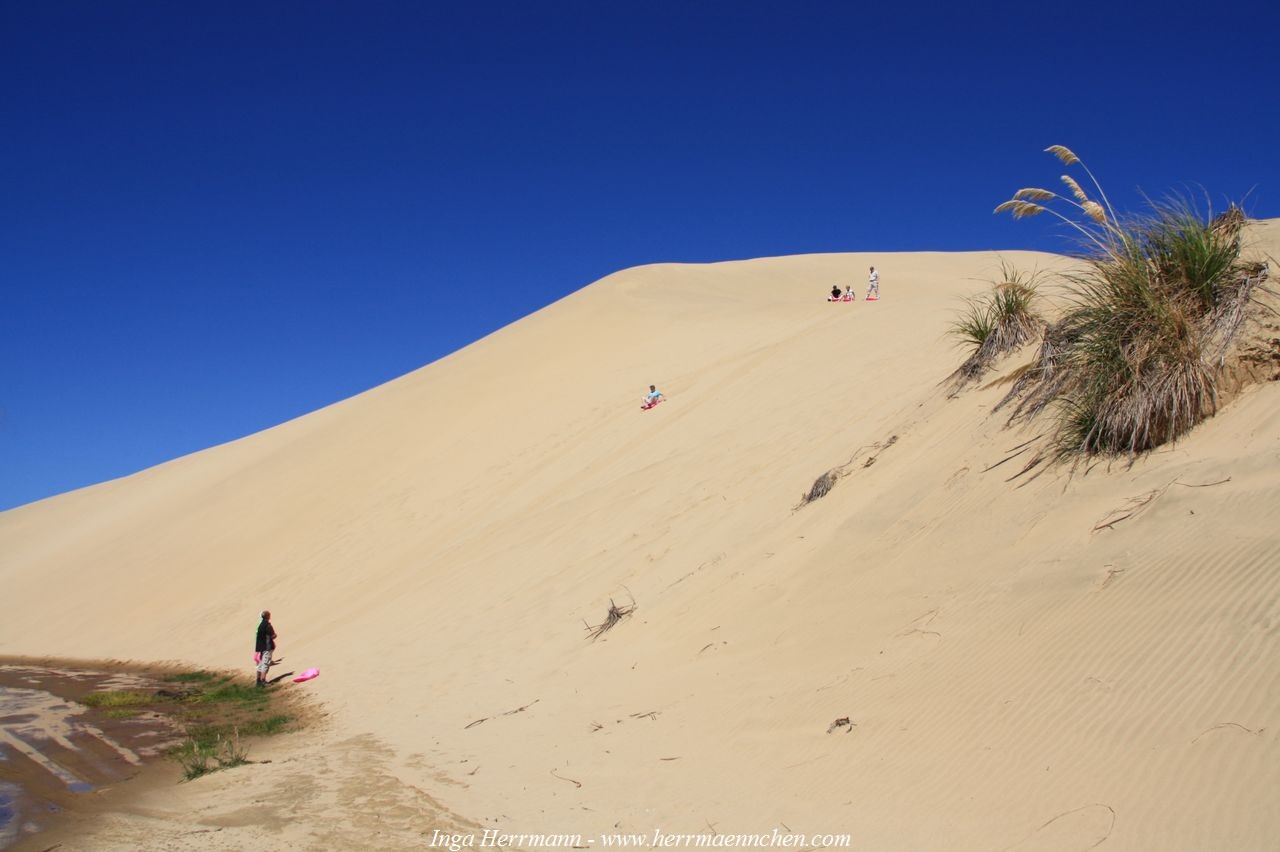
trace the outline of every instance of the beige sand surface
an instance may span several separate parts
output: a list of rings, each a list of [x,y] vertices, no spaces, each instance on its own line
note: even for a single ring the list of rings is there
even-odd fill
[[[1056,469],[1020,487],[1007,481],[1022,459],[985,471],[1037,431],[1007,431],[991,409],[1002,388],[975,389],[950,400],[941,382],[963,359],[945,333],[959,301],[998,271],[995,253],[827,254],[704,265],[656,265],[619,272],[441,361],[365,394],[268,431],[125,478],[0,514],[0,580],[6,593],[0,652],[248,667],[257,610],[271,607],[288,667],[321,666],[322,676],[305,687],[329,714],[321,727],[260,746],[271,762],[151,791],[136,811],[80,828],[64,848],[423,848],[435,828],[575,833],[590,841],[607,832],[848,833],[859,849],[1272,849],[1280,835],[1280,383],[1255,385],[1176,447],[1082,476]],[[882,301],[826,304],[832,282],[864,288],[869,264],[882,271]],[[826,498],[794,511],[818,474],[852,462]],[[611,599],[637,609],[596,643],[583,627],[603,620]],[[1280,257],[1280,220],[1253,226],[1258,248]],[[1062,258],[1007,252],[1020,267],[1061,268]],[[670,396],[657,410],[637,410],[649,382]],[[1108,529],[1093,528],[1127,505],[1138,511]]]

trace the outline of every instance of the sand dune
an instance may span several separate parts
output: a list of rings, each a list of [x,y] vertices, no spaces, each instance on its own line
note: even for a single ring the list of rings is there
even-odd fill
[[[962,359],[944,332],[959,302],[999,269],[995,253],[795,256],[706,265],[657,265],[622,271],[413,374],[280,427],[119,480],[0,514],[0,578],[10,604],[0,628],[0,653],[166,661],[245,668],[258,609],[271,607],[288,662],[323,669],[308,687],[329,715],[320,729],[261,746],[274,762],[151,793],[145,816],[113,817],[77,835],[84,846],[422,848],[436,828],[568,833],[846,832],[863,849],[1264,849],[1280,835],[1280,570],[1280,385],[1253,385],[1185,440],[1136,462],[1008,482],[1020,460],[987,470],[1037,432],[1004,429],[995,386],[948,398],[941,382]],[[882,269],[879,303],[825,304],[832,282],[863,284],[870,263]],[[818,474],[844,464],[848,472],[826,498],[795,509]],[[611,599],[637,609],[595,643],[583,628],[604,619]],[[1280,220],[1253,225],[1254,250],[1280,256]],[[1064,258],[1010,251],[1002,257],[1024,267],[1063,268]],[[657,410],[639,412],[639,396],[653,382],[670,396]]]

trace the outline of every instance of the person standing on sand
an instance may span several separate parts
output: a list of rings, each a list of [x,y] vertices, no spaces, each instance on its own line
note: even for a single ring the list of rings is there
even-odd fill
[[[879,298],[879,276],[874,266],[870,267],[869,281],[869,285],[866,299],[871,300],[874,296],[875,300]]]
[[[276,633],[270,622],[271,614],[268,610],[263,610],[261,614],[261,620],[258,626],[255,641],[255,653],[258,657],[256,687],[263,687],[267,686],[267,675],[271,662],[272,654],[275,648]]]

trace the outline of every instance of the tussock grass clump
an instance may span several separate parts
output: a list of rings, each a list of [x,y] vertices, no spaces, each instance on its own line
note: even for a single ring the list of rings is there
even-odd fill
[[[1064,388],[1067,373],[1062,367],[1065,353],[1069,350],[1080,330],[1070,315],[1045,326],[1035,360],[1014,371],[1012,387],[1005,397],[994,408],[998,410],[1011,403],[1016,404],[1009,422],[1033,419],[1058,397]]]
[[[1001,260],[1001,276],[994,282],[990,291],[980,297],[969,299],[960,315],[952,323],[951,334],[964,346],[971,350],[969,356],[950,377],[957,389],[986,373],[1000,356],[1016,350],[1033,339],[1045,324],[1036,310],[1040,274],[1022,272]]]
[[[215,727],[204,728],[198,727],[189,730],[187,739],[171,753],[182,767],[185,780],[190,781],[212,772],[248,763],[248,748],[241,743],[239,729],[233,729],[229,732]]]
[[[1234,206],[1217,218],[1202,217],[1189,202],[1179,199],[1152,204],[1149,214],[1119,220],[1097,181],[1074,153],[1060,145],[1046,149],[1067,166],[1081,165],[1101,200],[1094,201],[1072,177],[1062,176],[1070,197],[1039,188],[1025,188],[995,209],[1018,218],[1049,212],[1074,228],[1084,244],[1085,272],[1065,276],[1068,305],[1060,318],[1046,328],[1036,360],[1017,372],[1013,386],[999,406],[1015,404],[1010,420],[1030,418],[1052,406],[1055,420],[1053,447],[1057,457],[1136,454],[1176,439],[1216,411],[1219,378],[1227,353],[1241,329],[1258,280],[1239,259],[1244,213]],[[1074,212],[1074,217],[1063,214],[1050,203]]]

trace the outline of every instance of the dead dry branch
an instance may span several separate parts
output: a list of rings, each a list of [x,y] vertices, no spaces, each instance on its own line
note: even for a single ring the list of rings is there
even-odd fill
[[[609,609],[604,620],[600,624],[594,625],[586,624],[585,626],[591,641],[594,641],[611,629],[624,618],[635,612],[636,606],[633,599],[631,604],[619,607],[611,597]]]
[[[1173,483],[1172,482],[1163,487],[1129,499],[1125,506],[1112,510],[1105,516],[1092,528],[1091,532],[1096,532],[1106,529],[1113,529],[1115,525],[1126,520],[1132,519],[1143,513],[1157,498],[1164,494]]]
[[[1034,831],[1012,846],[1004,847],[1004,852],[1010,852],[1014,849],[1022,847],[1024,843],[1036,834],[1059,820],[1093,808],[1101,808],[1106,810],[1110,817],[1108,826],[1099,838],[1087,847],[1078,847],[1084,850],[1094,849],[1103,844],[1109,837],[1114,829],[1116,818],[1116,812],[1112,807],[1104,803],[1094,803],[1076,808],[1060,813],[1046,821]]]
[[[1154,501],[1164,494],[1168,489],[1175,485],[1191,488],[1205,488],[1224,484],[1231,481],[1231,476],[1223,479],[1206,483],[1182,483],[1175,478],[1164,486],[1137,497],[1129,498],[1126,505],[1113,510],[1101,519],[1090,532],[1097,532],[1104,529],[1113,529],[1116,524],[1136,517],[1146,511]]]
[[[1041,436],[1037,435],[1031,439],[1006,451],[1009,455],[989,466],[983,469],[982,473],[988,472],[1023,454],[1032,450],[1031,445]]]
[[[1229,728],[1236,728],[1250,735],[1259,736],[1266,731],[1266,727],[1261,727],[1254,729],[1249,728],[1239,723],[1233,722],[1226,722],[1213,725],[1203,731],[1191,740],[1192,745],[1206,735],[1214,731]]]
[[[518,707],[512,710],[502,712],[493,717],[483,717],[473,721],[464,726],[464,730],[473,727],[497,717],[513,715],[524,711],[535,704],[539,703],[540,699],[537,699],[529,704]]]
[[[831,491],[837,481],[848,474],[850,470],[865,450],[869,449],[873,451],[859,466],[864,469],[876,463],[879,456],[886,449],[897,443],[899,436],[895,434],[884,441],[862,446],[843,464],[830,469],[816,479],[809,492],[802,496],[799,503],[792,510],[797,511],[807,505],[825,496]]]
[[[802,503],[806,504],[826,496],[834,485],[838,478],[839,474],[839,470],[834,468],[824,473],[816,479],[810,490],[802,499]]]
[[[1109,585],[1128,570],[1127,568],[1116,568],[1111,566],[1107,566],[1107,571],[1106,575],[1098,585],[1098,590],[1106,589]]]
[[[1233,479],[1230,475],[1225,478],[1217,481],[1206,483],[1197,484],[1191,483],[1182,483],[1175,480],[1172,484],[1176,484],[1184,487],[1193,488],[1200,488],[1211,487],[1227,483]]]
[[[554,769],[550,770],[550,774],[557,779],[571,783],[575,785],[575,787],[579,788],[583,787],[582,783],[574,779],[558,775]]]

